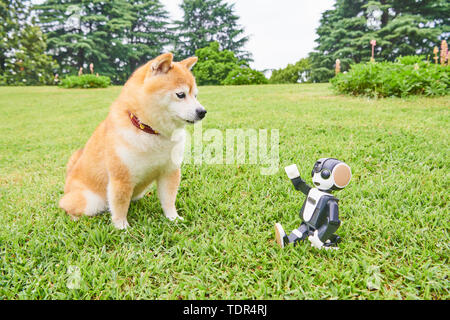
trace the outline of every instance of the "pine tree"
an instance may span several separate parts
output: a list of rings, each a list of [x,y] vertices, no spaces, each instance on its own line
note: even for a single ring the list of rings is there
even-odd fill
[[[348,70],[351,64],[368,61],[371,57],[371,49],[370,40],[374,38],[377,42],[375,53],[375,59],[393,61],[399,56],[419,54],[430,55],[434,46],[438,44],[443,37],[450,32],[450,2],[443,0],[383,0],[375,1],[353,0],[337,0],[334,8],[323,13],[317,33],[319,37],[316,41],[318,45],[310,55],[312,66],[311,80],[315,82],[321,82],[329,80],[334,74],[334,67],[336,59],[340,59],[342,71]]]
[[[212,42],[218,42],[222,50],[229,50],[234,52],[239,59],[251,59],[250,53],[244,50],[244,46],[248,41],[248,36],[244,36],[244,29],[238,25],[239,18],[234,12],[234,5],[225,3],[221,0],[184,0],[180,6],[184,13],[183,20],[175,22],[175,32],[176,36],[175,51],[178,59],[182,59],[194,55],[196,50],[206,47]]]
[[[368,12],[379,10],[380,20],[379,25],[372,29],[374,38],[379,39],[378,46],[378,54],[381,59],[392,61],[400,56],[420,54],[427,55],[431,55],[434,46],[439,43],[443,36],[450,31],[450,4],[448,1],[432,0],[424,0],[420,1],[410,0],[381,0],[379,1],[370,1],[366,8],[373,8]]]
[[[76,73],[80,67],[86,68],[92,62],[95,67],[95,72],[111,77],[114,83],[123,83],[135,69],[139,65],[162,52],[171,39],[167,31],[167,13],[159,1],[131,0],[92,1],[74,0],[48,0],[41,4],[34,7],[38,15],[41,26],[48,38],[49,51],[57,60],[61,66],[63,73]]]
[[[0,75],[4,73],[5,69],[5,65],[8,53],[17,45],[18,34],[20,33],[20,29],[19,18],[24,16],[23,15],[25,7],[25,1],[9,0],[0,0]]]
[[[35,25],[35,21],[29,18],[30,14],[29,9],[29,1],[0,0],[0,14],[1,18],[0,31],[0,83],[8,85],[31,85],[54,84],[54,73],[58,67],[56,62],[46,54],[46,40],[39,27]]]
[[[62,69],[62,73],[76,73],[80,67],[86,68],[88,64],[94,63],[97,72],[111,76],[112,67],[108,65],[110,57],[107,53],[118,43],[113,38],[115,34],[107,32],[115,26],[120,24],[110,20],[104,13],[108,4],[105,2],[94,2],[90,4],[88,2],[80,0],[70,0],[66,1],[56,0],[48,0],[43,3],[34,7],[38,15],[40,26],[45,33],[48,39],[48,47],[49,51],[58,62]]]
[[[159,1],[137,0],[130,0],[132,14],[133,16],[132,23],[127,36],[128,40],[128,55],[127,74],[129,75],[139,66],[145,63],[163,52],[165,48],[171,43],[173,38],[169,28],[169,20],[168,13]]]
[[[5,66],[5,61],[6,57],[5,54],[8,50],[7,32],[8,24],[10,23],[9,14],[9,8],[7,3],[6,0],[0,0],[0,77],[3,75]],[[1,79],[0,78],[0,83],[1,83]]]
[[[312,82],[319,82],[326,81],[334,75],[334,66],[336,59],[340,59],[342,69],[347,70],[352,63],[360,63],[365,57],[370,58],[370,38],[367,34],[367,20],[361,13],[365,12],[363,7],[366,1],[360,1],[338,0],[334,9],[323,12],[317,32],[319,38],[315,41],[319,44],[315,49],[316,51],[310,54],[311,66],[312,67],[311,78]]]
[[[106,22],[98,25],[93,25],[90,31],[86,36],[94,39],[103,38],[103,52],[107,57],[99,61],[93,61],[95,66],[96,71],[111,78],[113,82],[117,84],[124,83],[130,74],[129,69],[129,60],[132,49],[130,43],[130,32],[135,16],[132,8],[131,1],[123,0],[112,0],[114,1],[102,2],[98,5],[97,10],[99,16],[106,18]]]
[[[49,85],[54,84],[54,75],[58,68],[57,63],[45,53],[46,49],[46,42],[45,37],[38,26],[32,25],[25,25],[21,31],[12,55],[6,59],[5,68],[5,73],[4,77],[6,84],[15,85],[19,84],[24,85]]]

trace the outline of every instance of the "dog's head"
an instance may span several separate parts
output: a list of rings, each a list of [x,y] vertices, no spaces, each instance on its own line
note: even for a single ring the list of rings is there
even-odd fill
[[[147,118],[153,118],[158,117],[160,122],[170,122],[176,126],[181,126],[185,124],[192,124],[203,119],[206,114],[206,109],[201,105],[197,99],[198,91],[194,77],[190,71],[197,61],[197,57],[191,57],[179,62],[174,62],[172,53],[166,53],[157,57],[149,62],[139,70],[134,78],[134,84],[137,80],[141,88],[140,105],[146,110],[140,110]]]

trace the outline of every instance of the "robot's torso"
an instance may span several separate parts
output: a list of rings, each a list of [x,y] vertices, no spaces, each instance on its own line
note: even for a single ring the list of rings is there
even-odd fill
[[[304,203],[300,212],[300,216],[304,222],[315,229],[316,229],[325,223],[327,223],[328,211],[328,201],[333,200],[338,201],[332,194],[322,191],[316,188],[311,188]]]

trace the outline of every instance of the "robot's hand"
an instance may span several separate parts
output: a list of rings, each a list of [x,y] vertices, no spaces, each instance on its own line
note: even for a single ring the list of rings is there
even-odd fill
[[[316,248],[321,249],[330,250],[328,249],[338,250],[338,247],[330,246],[324,246],[324,243],[319,239],[318,234],[318,230],[316,230],[313,235],[314,236],[309,236],[308,239],[311,243],[311,246]]]
[[[285,167],[285,171],[289,179],[291,179],[291,180],[300,176],[300,174],[296,165],[297,164],[292,164],[292,165]]]
[[[308,239],[311,243],[311,246],[315,247],[319,249],[321,249],[322,248],[324,243],[319,239],[318,234],[318,230],[314,231],[314,232],[313,236],[309,236]]]

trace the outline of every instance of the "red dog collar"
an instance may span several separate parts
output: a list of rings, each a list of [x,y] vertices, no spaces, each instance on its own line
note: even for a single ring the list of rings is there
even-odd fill
[[[133,125],[139,129],[145,132],[151,134],[158,135],[160,134],[151,127],[145,124],[140,122],[140,121],[135,115],[128,111],[128,114],[130,118]]]

